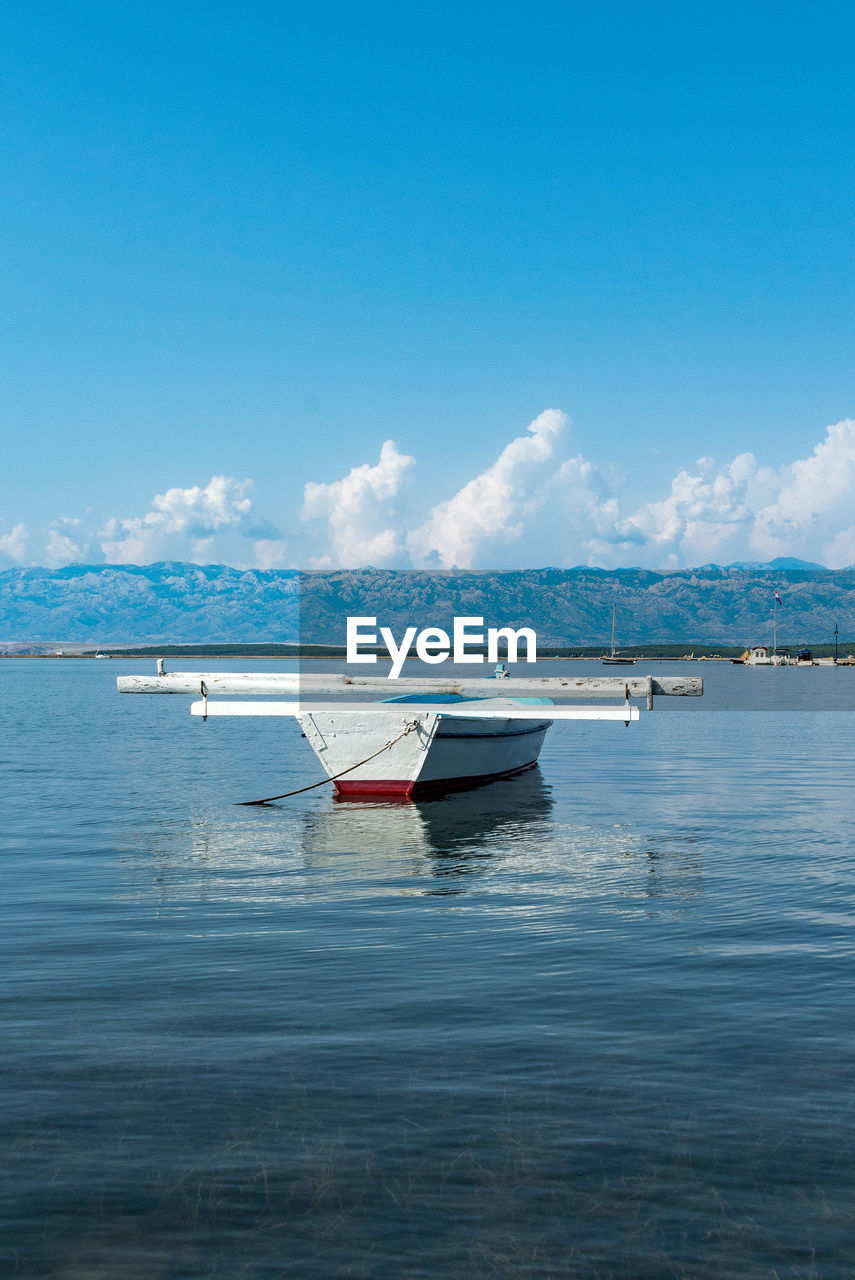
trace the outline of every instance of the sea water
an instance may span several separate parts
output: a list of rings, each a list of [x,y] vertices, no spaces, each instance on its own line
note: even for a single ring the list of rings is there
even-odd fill
[[[234,803],[306,785],[321,777],[318,763],[292,720],[190,720],[187,698],[119,697],[114,676],[154,664],[21,659],[0,661],[2,1048],[0,1055],[0,1274],[42,1280],[187,1280],[205,1277],[449,1277],[804,1278],[833,1280],[855,1274],[855,860],[852,791],[855,756],[855,669],[747,669],[718,664],[638,665],[630,674],[703,674],[704,699],[663,699],[636,724],[560,723],[548,733],[539,768],[514,780],[415,804],[336,802],[326,786],[264,809]],[[604,674],[595,664],[554,664],[545,673]]]

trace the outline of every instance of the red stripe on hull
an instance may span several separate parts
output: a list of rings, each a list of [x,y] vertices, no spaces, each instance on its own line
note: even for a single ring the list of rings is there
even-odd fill
[[[382,795],[400,798],[406,798],[410,796],[414,785],[413,781],[401,780],[381,780],[346,780],[336,781],[334,785],[338,793],[349,798],[370,797]]]
[[[452,790],[459,790],[517,776],[536,765],[537,759],[509,770],[461,778],[439,779],[425,782],[400,780],[339,780],[334,784],[339,795],[349,799],[368,798],[383,796],[405,799]]]

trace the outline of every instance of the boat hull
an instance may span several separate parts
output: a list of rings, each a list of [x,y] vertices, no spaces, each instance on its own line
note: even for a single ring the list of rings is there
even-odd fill
[[[384,796],[402,798],[446,790],[458,789],[513,776],[531,768],[537,761],[551,721],[501,718],[499,705],[489,718],[421,712],[407,715],[405,703],[391,704],[388,712],[313,713],[299,718],[303,732],[341,796],[358,797]]]
[[[533,759],[527,763],[511,769],[464,777],[443,778],[432,780],[401,781],[367,779],[351,781],[347,779],[338,780],[333,784],[339,797],[354,799],[384,797],[406,800],[479,786],[488,783],[515,777],[535,767],[537,760]]]

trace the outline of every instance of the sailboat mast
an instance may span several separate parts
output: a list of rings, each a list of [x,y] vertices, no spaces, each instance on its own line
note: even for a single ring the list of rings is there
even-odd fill
[[[615,633],[616,611],[616,606],[613,604],[613,612],[611,636],[611,656],[615,657]]]

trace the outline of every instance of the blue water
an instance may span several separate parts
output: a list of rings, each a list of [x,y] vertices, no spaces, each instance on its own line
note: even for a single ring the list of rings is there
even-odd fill
[[[293,1277],[796,1278],[831,1279],[855,1275],[855,859],[852,804],[855,670],[753,671],[714,664],[672,668],[706,676],[704,700],[664,704],[637,724],[561,724],[549,733],[539,769],[515,780],[411,806],[335,802],[325,787],[268,809],[233,804],[317,780],[319,765],[291,721],[190,720],[187,698],[120,698],[114,676],[151,663],[7,660],[1,661],[3,818],[1,839],[0,1274],[61,1280]]]

